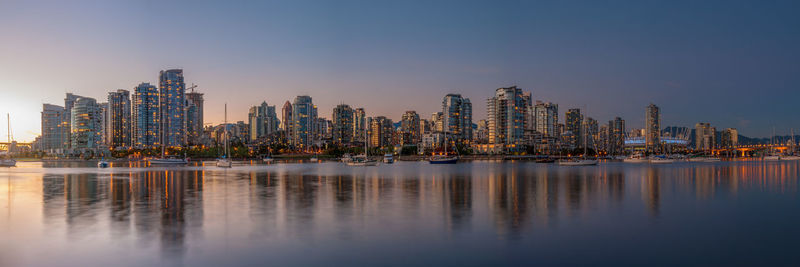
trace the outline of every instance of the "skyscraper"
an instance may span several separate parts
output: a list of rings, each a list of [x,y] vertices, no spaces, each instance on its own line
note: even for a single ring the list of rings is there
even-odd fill
[[[106,142],[108,146],[113,148],[120,147],[131,147],[131,106],[130,93],[126,90],[120,89],[115,92],[109,92],[108,97],[108,107],[106,115]]]
[[[565,130],[570,133],[567,137],[568,138],[567,143],[574,148],[583,147],[583,133],[582,126],[583,116],[580,109],[574,108],[567,111],[565,115]]]
[[[448,94],[443,98],[442,107],[442,125],[443,131],[447,133],[449,138],[461,142],[470,143],[472,138],[472,106],[470,101],[468,98],[464,98],[459,94]]]
[[[503,145],[506,151],[515,152],[524,150],[524,134],[526,109],[528,105],[521,89],[516,86],[505,88],[498,88],[495,92],[495,96],[487,100],[488,110],[489,144]]]
[[[354,117],[354,113],[352,108],[348,105],[344,104],[341,104],[336,106],[333,110],[332,115],[332,132],[333,142],[337,144],[346,145],[350,144],[354,141],[353,136],[355,132],[353,123]]]
[[[282,115],[281,128],[286,136],[288,142],[291,143],[291,138],[293,133],[292,128],[293,123],[292,112],[292,104],[288,101],[286,101],[282,108]]]
[[[626,129],[625,128],[625,121],[618,117],[614,118],[616,119],[609,121],[608,132],[609,130],[608,137],[609,141],[607,145],[607,153],[614,155],[621,155],[624,151],[624,141]]]
[[[646,109],[646,113],[645,120],[646,124],[645,131],[645,144],[648,150],[656,152],[660,152],[661,144],[661,136],[660,119],[661,119],[659,107],[651,103]]]
[[[369,135],[370,133],[370,147],[384,147],[392,145],[393,124],[391,120],[383,116],[379,116],[377,117],[373,117],[371,121]]]
[[[363,144],[367,142],[365,132],[368,126],[367,125],[365,110],[362,108],[356,108],[353,113],[353,138],[354,142]]]
[[[420,122],[420,118],[418,114],[414,111],[406,111],[402,117],[401,123],[402,143],[405,144],[416,144],[421,142]]]
[[[191,145],[198,145],[203,134],[204,118],[204,101],[203,94],[196,92],[192,88],[192,92],[186,93],[186,121],[187,143]]]
[[[71,120],[70,124],[71,130],[71,149],[98,149],[102,143],[102,114],[100,105],[93,98],[83,97],[79,97],[73,104],[71,111]]]
[[[160,121],[159,92],[156,87],[147,83],[142,83],[134,88],[134,92],[132,98],[132,111],[131,115],[132,125],[132,145],[137,148],[150,148],[160,146]]]
[[[556,128],[558,123],[558,105],[549,102],[545,102],[537,101],[534,107],[535,112],[535,130],[543,135],[543,136],[551,138],[555,138],[558,136],[556,132]]]
[[[316,106],[314,105],[310,96],[297,96],[292,105],[292,143],[296,148],[303,149],[308,149],[313,145],[315,132],[314,125],[316,124],[317,112]]]
[[[723,147],[730,147],[737,146],[738,144],[738,130],[735,128],[725,128],[722,133],[720,145]]]
[[[70,93],[67,93],[65,99],[65,106],[64,104],[65,111],[63,114],[62,122],[63,121],[65,127],[62,127],[64,139],[62,141],[63,149],[70,149],[72,145],[71,130],[71,121],[72,117],[71,114],[74,104],[81,96]]]
[[[43,109],[41,115],[41,128],[40,149],[54,153],[61,153],[64,148],[64,143],[68,140],[68,136],[65,134],[70,131],[63,128],[68,128],[69,124],[64,121],[64,113],[66,113],[64,108],[60,106],[48,104],[43,104]]]
[[[277,131],[279,123],[275,109],[275,106],[269,106],[266,102],[262,102],[259,106],[254,106],[250,108],[248,116],[248,123],[250,128],[249,133],[249,139],[253,141],[266,138]]]
[[[595,141],[598,140],[599,127],[598,126],[597,120],[590,117],[586,117],[584,121],[584,130],[583,134],[585,134],[584,139],[586,139],[581,142],[589,148],[596,149]]]
[[[695,149],[700,150],[708,150],[713,149],[716,145],[716,128],[712,127],[710,123],[697,123],[695,126]]]
[[[186,105],[185,94],[185,85],[184,81],[183,70],[179,69],[170,69],[172,70],[161,71],[159,79],[159,102],[161,113],[161,127],[162,143],[168,146],[182,146],[186,144],[185,105]]]

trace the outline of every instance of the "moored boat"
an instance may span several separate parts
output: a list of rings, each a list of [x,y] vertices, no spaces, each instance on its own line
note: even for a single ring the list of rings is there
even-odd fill
[[[388,164],[392,164],[394,162],[393,155],[394,154],[388,153],[384,155],[383,162]]]

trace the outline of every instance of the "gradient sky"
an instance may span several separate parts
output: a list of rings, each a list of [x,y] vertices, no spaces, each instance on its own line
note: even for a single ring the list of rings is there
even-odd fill
[[[385,115],[397,121],[405,110],[416,110],[424,119],[440,109],[443,95],[458,92],[473,101],[474,122],[486,117],[486,99],[499,87],[517,85],[532,92],[535,99],[559,103],[561,118],[568,108],[587,107],[589,115],[603,122],[621,115],[630,127],[643,127],[645,106],[651,101],[662,108],[662,125],[692,126],[697,122],[709,122],[718,128],[735,127],[746,136],[768,136],[774,126],[780,135],[800,126],[797,104],[800,94],[800,1],[290,1],[280,2],[258,1],[0,1],[0,114],[11,113],[15,138],[29,142],[40,132],[41,103],[63,104],[65,91],[105,100],[108,90],[131,89],[140,82],[156,83],[159,69],[184,68],[187,84],[195,83],[206,98],[206,122],[221,123],[224,103],[229,103],[229,121],[246,119],[248,107],[264,101],[278,106],[302,93],[312,96],[321,116],[330,118],[332,108],[341,102],[366,109],[369,116]],[[5,140],[5,118],[0,135]]]

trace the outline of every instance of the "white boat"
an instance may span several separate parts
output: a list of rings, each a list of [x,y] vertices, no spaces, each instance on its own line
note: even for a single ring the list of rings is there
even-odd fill
[[[558,165],[563,166],[587,166],[596,165],[598,164],[598,160],[594,159],[568,159],[564,160],[560,160],[558,161]]]
[[[687,159],[691,162],[717,162],[721,161],[721,159],[717,157],[707,157],[704,156],[700,157],[696,157]]]
[[[628,163],[646,163],[650,161],[642,154],[638,153],[637,153],[623,159],[623,162]]]
[[[376,166],[378,162],[376,160],[372,160],[367,157],[368,156],[361,154],[363,155],[358,155],[354,157],[353,156],[351,161],[346,163],[349,166]]]
[[[316,156],[312,156],[309,160],[311,161],[309,162],[317,162],[319,161],[317,157]]]
[[[184,158],[170,157],[162,157],[160,158],[153,158],[146,160],[152,165],[183,165],[188,164],[188,160]]]
[[[800,160],[800,156],[788,155],[784,156],[779,156],[779,160],[784,161],[789,161]]]
[[[769,154],[762,158],[763,161],[777,161],[781,160],[781,156],[777,155]]]
[[[16,165],[16,160],[12,159],[0,159],[0,167],[15,167]]]
[[[110,165],[109,161],[101,160],[97,163],[97,167],[100,168],[108,168]]]
[[[674,161],[676,160],[672,159],[662,156],[654,156],[649,159],[649,163],[654,164],[668,164],[676,162]]]
[[[268,163],[273,163],[274,161],[275,160],[271,157],[267,156],[266,158],[265,156],[262,160],[263,162]]]
[[[347,153],[343,155],[340,160],[341,160],[341,162],[345,163],[352,162],[352,156],[348,153]]]
[[[460,157],[456,156],[438,155],[434,155],[429,158],[429,163],[432,164],[456,164]]]
[[[385,154],[383,160],[384,163],[390,164],[394,162],[393,155],[394,154],[388,153],[390,154]]]

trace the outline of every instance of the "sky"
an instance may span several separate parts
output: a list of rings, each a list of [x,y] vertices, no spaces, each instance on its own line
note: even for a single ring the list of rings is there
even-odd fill
[[[643,127],[646,106],[652,102],[662,108],[662,124],[692,127],[698,122],[709,122],[718,129],[732,127],[748,137],[770,136],[774,127],[778,134],[788,134],[790,128],[800,129],[797,104],[800,93],[800,15],[800,1],[409,1],[35,1],[0,1],[0,114],[11,113],[11,124],[16,140],[30,141],[40,134],[40,115],[42,103],[62,105],[65,92],[102,99],[115,89],[130,89],[142,82],[156,83],[160,69],[183,68],[187,85],[196,84],[205,97],[205,123],[222,123],[224,103],[228,104],[229,121],[246,120],[248,108],[264,101],[279,108],[298,95],[311,95],[321,117],[330,118],[333,106],[342,103],[365,108],[369,116],[386,116],[398,121],[405,110],[415,110],[424,118],[441,109],[442,96],[456,92],[472,100],[474,122],[486,118],[486,102],[496,88],[516,85],[532,93],[534,99],[558,103],[561,120],[568,108],[580,108],[602,123],[619,116],[626,120],[628,128]],[[5,122],[2,118],[0,139],[6,140]]]

